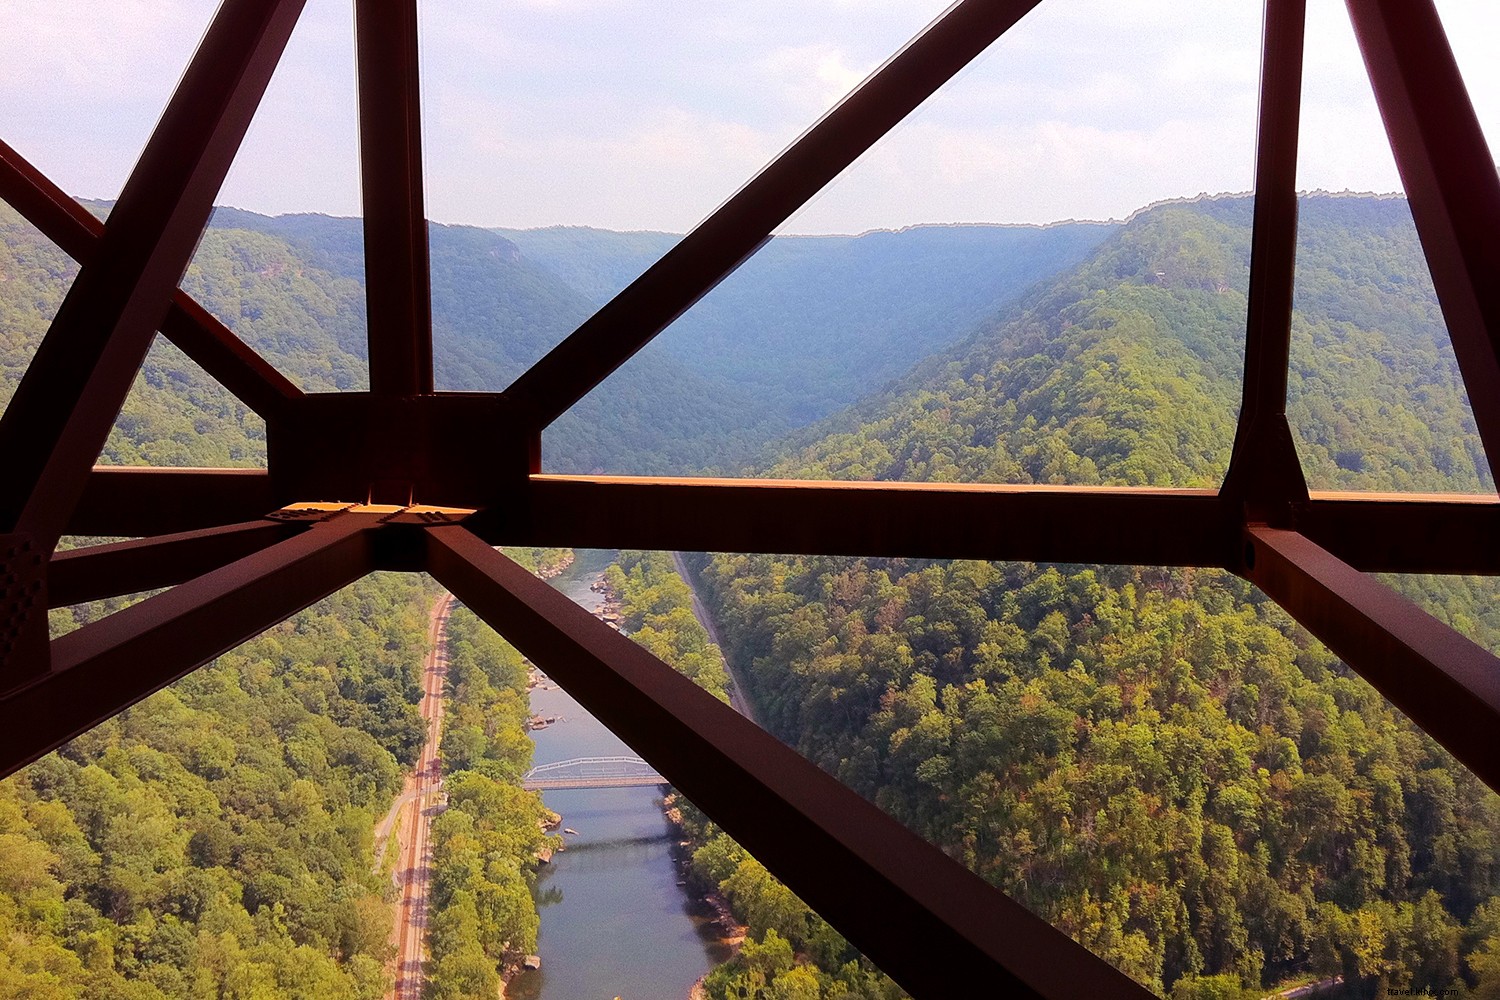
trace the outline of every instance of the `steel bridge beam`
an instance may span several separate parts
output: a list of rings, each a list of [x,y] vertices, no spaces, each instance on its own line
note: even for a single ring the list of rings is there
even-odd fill
[[[1147,991],[942,853],[638,645],[613,630],[461,526],[430,529],[426,534],[429,572],[554,679],[889,974],[916,996],[949,996],[958,985],[982,984],[996,995],[1150,997]]]
[[[1242,402],[1223,493],[1249,507],[1254,517],[1286,520],[1289,504],[1307,501],[1307,489],[1286,415],[1286,402],[1298,219],[1296,179],[1306,0],[1267,0],[1265,11],[1251,255],[1247,309],[1245,363]]]
[[[67,534],[102,537],[133,537],[185,532],[257,519],[297,498],[277,494],[267,471],[258,469],[211,469],[97,466],[92,469],[79,502],[67,521]]]
[[[477,516],[474,528],[496,543],[636,548],[684,551],[729,551],[936,558],[1222,566],[1234,556],[1236,522],[1212,490],[1142,490],[988,485],[533,475],[522,507]]]
[[[0,143],[0,194],[84,266],[0,425],[0,453],[9,465],[0,493],[5,608],[21,617],[0,622],[0,650],[27,669],[0,675],[0,770],[8,772],[372,568],[429,569],[571,691],[901,983],[921,995],[949,995],[954,981],[1032,996],[1146,996],[1142,990],[651,656],[491,550],[491,543],[1228,567],[1252,580],[1493,787],[1500,786],[1500,763],[1486,738],[1500,722],[1500,661],[1395,595],[1361,571],[1500,573],[1500,503],[1498,499],[1307,494],[1285,419],[1286,366],[1296,226],[1295,171],[1305,0],[1267,0],[1244,399],[1224,491],[1103,489],[525,476],[538,468],[537,431],[592,389],[762,245],[775,227],[1035,5],[1027,0],[963,0],[500,396],[434,396],[413,0],[357,0],[372,392],[331,399],[304,395],[174,287],[300,7],[300,0],[226,0],[106,226]],[[1431,0],[1351,0],[1349,5],[1489,457],[1500,451],[1500,185]],[[157,328],[269,422],[272,471],[90,469]],[[260,520],[293,500],[419,502],[486,508],[462,526],[433,527],[465,511],[340,514],[306,527]],[[177,587],[57,640],[47,653],[46,606],[173,584]],[[46,558],[62,530],[91,535],[163,535]],[[469,445],[477,431],[493,446],[489,468],[475,471]]]
[[[1238,499],[1210,490],[604,476],[537,475],[531,476],[523,501],[471,517],[470,527],[495,544],[999,560],[1094,564],[1239,567],[1244,510]],[[1364,571],[1500,574],[1500,499],[1492,495],[1359,494],[1319,492],[1289,509],[1300,530]]]
[[[48,566],[48,594],[50,606],[54,608],[173,586],[261,550],[298,532],[305,526],[283,522],[260,520],[231,525],[70,550],[54,555]]]
[[[95,251],[78,274],[0,421],[0,454],[8,467],[0,485],[0,531],[14,537],[6,551],[24,552],[27,560],[52,552],[86,483],[212,210],[212,204],[300,12],[303,0],[224,0],[124,188]],[[31,598],[20,610],[7,609],[2,631],[17,637],[4,645],[0,687],[10,686],[47,668],[46,602]]]
[[[279,419],[289,401],[301,395],[302,391],[179,288],[173,295],[171,305],[161,328],[162,334],[229,391],[267,421]],[[46,237],[81,265],[90,262],[104,233],[104,223],[60,189],[5,143],[0,142],[0,198],[12,205]]]
[[[1370,77],[1491,469],[1500,468],[1500,279],[1500,177],[1432,0],[1348,0],[1348,9]]]
[[[121,195],[95,253],[80,272],[0,422],[0,452],[11,466],[0,490],[0,527],[32,533],[47,548],[59,535],[111,427],[212,208],[212,202],[302,6],[300,0],[228,0],[220,10]]]
[[[1500,789],[1500,744],[1494,737],[1500,729],[1500,660],[1368,575],[1362,574],[1297,532],[1253,525],[1246,528],[1245,575],[1290,613],[1419,726],[1433,736],[1489,786]]]
[[[428,237],[423,188],[416,0],[355,0],[368,335],[371,391],[381,395],[406,396],[433,392],[433,374]]]
[[[0,773],[8,774],[337,589],[371,572],[376,567],[370,531],[376,520],[354,514],[338,517],[62,636],[53,642],[52,669],[24,686],[0,696]]]

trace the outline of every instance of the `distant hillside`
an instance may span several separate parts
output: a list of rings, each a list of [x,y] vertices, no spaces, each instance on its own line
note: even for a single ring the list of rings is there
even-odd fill
[[[696,373],[750,393],[759,412],[797,426],[822,417],[876,389],[924,357],[951,344],[1032,284],[1078,262],[1117,227],[1109,223],[1066,223],[1049,226],[925,226],[853,236],[781,236],[771,242],[669,328],[645,353],[663,352]],[[547,267],[597,303],[607,300],[663,255],[681,237],[660,233],[621,233],[577,227],[552,227],[544,230],[498,230],[531,259]]]
[[[558,421],[544,437],[546,467],[560,472],[586,472],[598,469],[658,473],[682,472],[741,458],[789,425],[753,407],[748,393],[700,376],[669,356],[654,351],[634,362]],[[533,262],[508,240],[488,231],[470,227],[432,225],[429,230],[432,284],[435,381],[440,390],[498,391],[580,324],[594,309],[588,300],[551,271]],[[223,207],[216,211],[211,232],[227,227],[272,236],[284,242],[289,252],[334,279],[363,284],[363,237],[361,220],[314,215],[270,217]],[[351,320],[360,330],[353,348],[363,359],[364,303],[361,291]],[[664,396],[673,400],[668,409],[654,402]]]
[[[862,236],[778,239],[673,328],[562,417],[544,437],[545,464],[553,471],[667,473],[737,469],[768,441],[851,402],[899,374],[924,355],[963,336],[976,321],[1034,281],[1074,262],[1109,230],[1092,224],[1053,227],[936,227]],[[440,390],[501,390],[674,242],[674,235],[555,229],[502,234],[470,227],[432,225],[430,232],[436,382]],[[361,220],[314,215],[265,216],[232,208],[219,208],[183,284],[228,326],[307,390],[350,389],[367,384]],[[160,342],[151,354],[106,457],[111,461],[230,464],[263,462],[264,432],[257,420],[170,346]],[[0,252],[12,256],[13,283],[0,292],[6,351],[0,391],[5,399],[77,269],[74,264],[7,208],[0,210]]]
[[[771,463],[777,472],[844,478],[1212,486],[1225,474],[1239,405],[1252,208],[1247,197],[1160,205],[1141,213],[1078,266],[1002,312],[959,345],[928,359],[894,386],[801,435],[791,453]],[[1288,408],[1310,484],[1327,488],[1433,490],[1494,489],[1405,201],[1398,199],[1319,196],[1302,201]]]

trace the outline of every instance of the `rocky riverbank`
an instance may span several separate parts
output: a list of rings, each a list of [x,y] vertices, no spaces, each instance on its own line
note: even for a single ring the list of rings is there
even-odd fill
[[[683,821],[683,815],[677,804],[677,793],[671,792],[662,801],[664,815],[677,837],[672,854],[681,876],[679,884],[702,907],[708,923],[717,928],[716,942],[727,951],[722,961],[727,961],[738,952],[746,937],[748,928],[737,920],[728,901],[716,887],[703,885],[701,878],[696,878],[693,869],[693,853],[699,845]],[[704,989],[706,974],[694,983],[688,994],[689,1000],[706,1000]]]

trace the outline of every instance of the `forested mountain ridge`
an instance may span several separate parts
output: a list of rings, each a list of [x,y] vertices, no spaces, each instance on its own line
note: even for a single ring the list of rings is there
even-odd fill
[[[1217,486],[1226,470],[1239,403],[1252,205],[1247,197],[1162,204],[1139,214],[1078,267],[1028,294],[961,344],[924,361],[903,379],[848,411],[794,436],[791,452],[765,463],[773,474],[846,478],[1180,486]],[[1312,195],[1301,200],[1288,410],[1311,487],[1395,490],[1494,490],[1404,199]]]
[[[1076,259],[1109,227],[1080,224],[1054,227],[937,227],[859,237],[778,239],[663,337],[573,407],[544,436],[545,467],[560,472],[678,473],[735,470],[764,443],[880,385],[937,345],[950,343],[999,302]],[[306,391],[348,390],[367,385],[362,222],[313,214],[269,217],[233,208],[218,208],[183,281],[183,288]],[[546,261],[492,230],[432,224],[429,228],[436,384],[451,391],[498,391],[581,323],[596,306],[592,294],[576,291],[557,270],[599,293],[589,269],[621,256],[619,245],[639,235],[586,231],[607,249],[565,268],[537,231],[514,233]],[[264,463],[264,431],[257,418],[161,339],[144,367],[105,461],[235,466]],[[0,237],[18,283],[7,289],[0,399],[6,399],[77,268],[66,256],[7,207],[0,209]],[[89,203],[102,216],[108,203]]]
[[[513,243],[490,231],[472,227],[429,225],[435,385],[441,390],[498,392],[593,312],[592,304],[551,271],[530,260]],[[589,472],[608,468],[657,473],[683,472],[717,462],[734,462],[788,425],[770,414],[751,419],[748,392],[704,378],[666,355],[654,354],[640,359],[562,416],[544,437],[544,462],[554,472]],[[289,250],[337,279],[362,286],[364,278],[362,221],[318,215],[263,216],[241,210],[217,208],[213,224],[270,235],[285,242]],[[362,292],[353,317],[363,337],[364,305]],[[663,410],[654,401],[670,397],[672,406]]]
[[[777,236],[668,328],[645,352],[667,356],[700,376],[747,393],[755,419],[777,418],[790,428],[827,415],[879,387],[931,353],[948,346],[1024,289],[1079,261],[1116,228],[1116,224],[1067,222],[1048,226],[951,225],[874,231],[857,236]],[[575,226],[528,230],[499,230],[525,253],[600,304],[629,283],[681,238],[666,233],[618,233]],[[663,410],[677,397],[663,396]]]
[[[695,560],[725,643],[771,731],[1142,983],[1173,998],[1259,997],[1277,983],[1342,975],[1346,997],[1466,986],[1500,997],[1500,800],[1248,584],[1223,572],[720,554]],[[1250,215],[1247,198],[1163,204],[1140,213],[1075,269],[1037,288],[962,344],[926,362],[880,395],[808,431],[761,471],[787,477],[1217,486],[1226,466],[1239,399]],[[1404,201],[1313,196],[1302,201],[1290,408],[1312,485],[1375,489],[1492,490]],[[1500,606],[1492,581],[1420,581],[1448,604],[1439,610],[1480,641],[1500,647]],[[815,941],[805,913],[785,908],[752,930],[780,941]],[[744,961],[713,982],[729,996],[754,976]],[[729,849],[715,839],[703,849],[710,869]]]

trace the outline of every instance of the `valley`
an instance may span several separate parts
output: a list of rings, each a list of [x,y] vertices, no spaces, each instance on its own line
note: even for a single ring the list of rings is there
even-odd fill
[[[720,697],[742,696],[765,728],[1159,994],[1177,1000],[1246,998],[1342,976],[1342,997],[1453,988],[1500,996],[1500,801],[1258,592],[1226,572],[767,555],[622,553],[605,573],[630,636]],[[447,678],[428,674],[430,584],[382,576],[339,593],[0,785],[0,993],[42,997],[385,996],[392,925],[371,831],[400,795],[403,769],[431,767],[434,728],[451,808],[431,819],[426,998],[494,997],[502,971],[536,949],[549,897],[535,858],[551,846],[540,801],[517,784],[533,755],[523,661],[462,608],[447,619]],[[1239,406],[1251,201],[1224,197],[1155,204],[1118,226],[917,228],[896,233],[778,239],[547,433],[543,465],[554,472],[714,472],[796,478],[1216,487],[1225,472]],[[1287,410],[1310,487],[1332,490],[1494,492],[1404,200],[1317,194],[1303,198]],[[496,391],[670,244],[672,236],[583,230],[500,231],[431,227],[439,386]],[[221,209],[183,286],[308,391],[365,385],[359,221],[315,216],[266,217]],[[737,955],[702,957],[706,997],[894,998],[900,992],[689,804],[683,822],[695,849],[682,890],[721,892],[750,935]],[[264,427],[173,348],[156,345],[105,450],[111,464],[263,465]],[[68,284],[74,266],[0,206],[0,401],[6,400]],[[1488,579],[1412,578],[1393,582],[1480,643],[1500,648],[1500,594]],[[520,553],[533,569],[556,568],[558,553]],[[559,981],[563,959],[546,958],[544,979]]]

